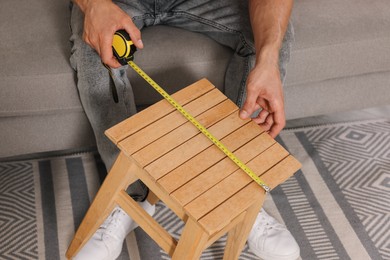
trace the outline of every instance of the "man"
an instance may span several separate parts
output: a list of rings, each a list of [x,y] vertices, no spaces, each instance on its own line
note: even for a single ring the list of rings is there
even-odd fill
[[[103,135],[105,130],[128,117],[136,113],[132,90],[126,74],[126,67],[121,67],[113,55],[111,45],[115,31],[125,29],[138,49],[143,49],[141,33],[143,27],[161,24],[183,28],[192,31],[203,33],[220,43],[233,49],[235,53],[227,69],[224,89],[226,95],[241,107],[240,117],[244,119],[250,117],[256,110],[262,110],[253,120],[260,125],[275,138],[285,125],[284,104],[282,82],[288,57],[291,34],[289,19],[292,7],[292,0],[172,0],[74,0],[71,19],[73,45],[71,59],[72,66],[77,72],[80,97],[85,111],[92,125],[96,137],[99,153],[109,170],[118,154],[117,148]],[[250,248],[255,254],[264,259],[296,259],[299,255],[299,247],[288,230],[265,212],[261,210],[249,236],[248,243]],[[75,259],[114,259],[120,254],[123,242],[127,234],[137,226],[118,206],[78,254]],[[129,195],[136,199],[151,215],[155,208],[146,202],[147,188],[139,181],[128,188]],[[102,62],[113,68],[114,82],[120,94],[118,103],[113,102],[109,89],[110,80],[109,75]]]

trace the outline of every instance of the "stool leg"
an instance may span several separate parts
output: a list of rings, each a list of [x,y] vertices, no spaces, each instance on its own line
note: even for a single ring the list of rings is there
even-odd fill
[[[260,201],[255,203],[248,209],[244,219],[239,223],[231,230],[228,233],[228,237],[225,249],[224,256],[223,260],[234,260],[238,259],[246,242],[248,236],[258,214],[264,201]]]
[[[199,224],[195,221],[189,218],[185,226],[175,251],[172,256],[172,260],[181,260],[185,259],[188,260],[192,260],[199,259],[202,253],[206,246],[209,236]]]
[[[70,259],[75,256],[82,246],[86,243],[108,216],[115,206],[115,199],[119,192],[138,179],[135,175],[130,173],[131,165],[130,161],[129,161],[121,152],[95,197],[85,216],[67,250],[66,257]]]

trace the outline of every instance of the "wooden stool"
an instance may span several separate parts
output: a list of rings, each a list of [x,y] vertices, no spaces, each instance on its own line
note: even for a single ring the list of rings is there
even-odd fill
[[[96,196],[68,249],[66,256],[71,259],[94,233],[117,204],[126,211],[153,240],[174,259],[198,259],[204,249],[228,232],[228,238],[223,259],[238,259],[253,224],[265,198],[265,191],[238,167],[164,99],[108,130],[106,134],[121,150],[120,154]],[[300,168],[300,164],[288,152],[277,143],[255,123],[250,120],[243,120],[238,117],[238,107],[205,79],[194,84],[172,95],[189,113],[195,117],[211,132],[267,183],[271,189],[283,182]],[[185,222],[185,227],[178,242],[134,201],[125,191],[127,186],[139,179],[147,185],[157,201],[161,199],[173,212]]]

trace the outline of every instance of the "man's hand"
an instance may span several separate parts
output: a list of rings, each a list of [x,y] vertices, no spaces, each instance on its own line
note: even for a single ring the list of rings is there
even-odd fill
[[[84,13],[85,14],[83,38],[85,42],[97,51],[104,63],[111,67],[116,68],[121,66],[120,64],[113,55],[112,48],[113,35],[117,30],[122,29],[126,30],[129,34],[133,42],[137,48],[142,49],[143,45],[140,32],[133,22],[131,17],[110,0],[98,0],[94,1],[76,0],[76,2]]]
[[[247,96],[244,105],[240,112],[240,117],[244,119],[249,117],[257,110],[261,108],[262,109],[258,116],[252,120],[258,124],[274,138],[278,135],[280,131],[284,128],[285,124],[284,99],[282,85],[277,65],[268,64],[264,65],[258,64],[249,74],[247,81]]]
[[[263,109],[258,116],[252,120],[259,124],[275,138],[283,128],[285,124],[284,102],[282,84],[278,67],[279,57],[279,50],[282,44],[283,38],[286,31],[293,4],[293,0],[249,0],[249,12],[254,38],[256,53],[256,64],[254,68],[250,73],[247,80],[247,95],[246,100],[240,114],[241,118],[247,118],[256,110],[260,108]]]

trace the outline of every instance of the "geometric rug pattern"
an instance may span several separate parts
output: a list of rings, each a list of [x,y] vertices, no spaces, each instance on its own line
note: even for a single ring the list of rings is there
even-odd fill
[[[0,227],[1,231],[0,242],[0,259],[35,259],[38,257],[37,252],[37,235],[36,218],[35,213],[36,211],[34,202],[35,198],[32,164],[28,162],[22,162],[18,163],[10,163],[0,164],[0,207],[1,211],[0,218]]]
[[[276,188],[268,195],[263,208],[287,227],[296,239],[301,249],[301,259],[351,259],[355,260],[378,259],[390,259],[390,122],[386,120],[377,120],[283,130],[277,139],[288,151],[302,163],[302,168],[292,177]],[[0,161],[0,259],[64,259],[67,247],[96,193],[105,174],[104,165],[96,152],[84,153],[19,161]],[[141,229],[138,228],[127,237],[120,259],[143,260],[170,259]],[[184,224],[160,201],[154,216],[177,239]],[[202,254],[202,259],[221,259],[226,238],[223,237]],[[246,246],[239,260],[257,259]]]
[[[89,205],[99,186],[101,162],[95,152],[50,158],[42,158],[24,161],[0,162],[0,259],[65,259],[65,252],[69,242],[82,219]]]
[[[281,137],[285,142],[288,149],[294,154],[296,144],[303,148],[297,157],[304,165],[302,172],[279,187],[279,192],[294,200],[289,200],[294,220],[290,225],[296,225],[307,238],[307,250],[302,257],[306,259],[390,259],[390,122],[381,120],[362,123],[353,123],[324,126],[284,132]]]
[[[371,259],[378,259],[382,256],[390,258],[390,130],[390,122],[372,122],[367,124],[355,125],[349,125],[316,129],[295,134],[315,161],[317,168],[322,169],[320,173],[332,193],[337,195],[337,202],[344,215],[349,216],[349,223],[354,230],[359,233],[359,239],[366,250]]]

